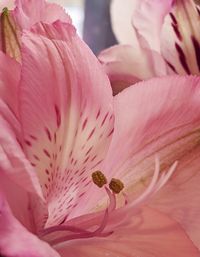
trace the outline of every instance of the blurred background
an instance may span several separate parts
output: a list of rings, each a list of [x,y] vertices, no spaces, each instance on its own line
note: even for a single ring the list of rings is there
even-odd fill
[[[93,51],[96,55],[102,50],[116,43],[116,40],[111,28],[110,19],[110,15],[109,8],[112,0],[48,0],[51,2],[57,3],[63,6],[70,15],[72,17],[73,23],[77,29],[79,35],[83,38]]]

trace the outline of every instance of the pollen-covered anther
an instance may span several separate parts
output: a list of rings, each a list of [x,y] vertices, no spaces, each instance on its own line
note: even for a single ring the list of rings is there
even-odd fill
[[[113,191],[112,192],[117,194],[121,192],[123,190],[124,186],[123,182],[122,181],[118,179],[112,178],[109,184],[109,188]]]
[[[106,184],[107,184],[107,180],[104,174],[100,171],[96,171],[92,173],[92,179],[94,183],[95,184],[99,187],[101,188],[102,187]]]

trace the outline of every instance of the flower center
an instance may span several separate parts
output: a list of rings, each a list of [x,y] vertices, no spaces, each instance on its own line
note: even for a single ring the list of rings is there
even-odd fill
[[[94,218],[94,223],[92,226],[90,220],[92,215],[88,214],[88,218],[85,217],[80,217],[81,220],[83,218],[84,222],[88,219],[91,228],[97,227],[98,228],[89,230],[85,229],[78,226],[69,225],[70,223],[66,224],[62,224],[45,229],[41,232],[40,237],[48,236],[48,242],[53,246],[63,242],[75,239],[97,237],[105,237],[110,235],[114,232],[105,229],[109,223],[109,218],[110,214],[116,210],[116,194],[118,194],[124,189],[124,184],[118,179],[112,178],[109,184],[109,189],[106,185],[107,183],[107,179],[104,174],[100,171],[94,171],[91,176],[94,184],[100,188],[104,187],[109,199],[109,205],[103,213],[99,212]],[[177,161],[172,165],[168,171],[163,173],[160,176],[160,165],[159,160],[156,156],[155,163],[155,170],[152,179],[150,183],[144,192],[137,198],[131,202],[128,201],[126,194],[122,192],[125,200],[124,205],[131,210],[137,208],[143,204],[159,190],[163,187],[175,171],[178,162]],[[56,232],[56,237],[54,233],[51,237],[51,234]],[[120,207],[121,210],[125,209]],[[63,236],[63,232],[65,233]]]

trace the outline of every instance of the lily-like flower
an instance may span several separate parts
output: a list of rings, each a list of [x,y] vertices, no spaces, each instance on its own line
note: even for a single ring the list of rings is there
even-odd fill
[[[198,29],[200,24],[199,7],[194,4],[193,0],[168,0],[164,1],[156,0],[130,0],[125,3],[119,0],[114,0],[111,11],[112,11],[113,28],[118,39],[121,44],[110,48],[102,52],[99,57],[105,68],[112,82],[114,95],[124,88],[132,84],[142,80],[157,76],[161,76],[171,74],[200,74],[200,34]]]
[[[77,256],[92,257],[96,256],[189,257],[200,257],[200,228],[199,217],[200,207],[199,174],[200,88],[200,79],[196,77],[173,77],[153,79],[128,88],[113,98],[110,83],[101,66],[84,42],[80,40],[71,24],[58,21],[52,24],[40,23],[27,30],[23,30],[21,37],[21,71],[17,61],[0,52],[0,82],[1,88],[0,113],[0,255],[6,257],[42,257]]]

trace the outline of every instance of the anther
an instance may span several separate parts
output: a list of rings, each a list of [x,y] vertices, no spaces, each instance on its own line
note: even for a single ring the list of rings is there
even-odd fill
[[[112,178],[109,184],[109,187],[113,192],[114,193],[118,194],[119,193],[123,190],[124,186],[123,182],[122,182],[118,179]]]
[[[94,183],[95,184],[99,187],[101,188],[102,187],[106,184],[107,184],[107,180],[104,174],[100,171],[96,171],[92,173],[92,179]]]

